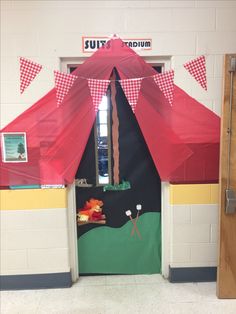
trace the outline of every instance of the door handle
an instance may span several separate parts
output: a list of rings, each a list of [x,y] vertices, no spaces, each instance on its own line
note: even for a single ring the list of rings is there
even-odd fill
[[[228,214],[232,214],[236,212],[236,192],[235,194],[234,190],[230,189],[226,189],[226,202],[225,213]]]

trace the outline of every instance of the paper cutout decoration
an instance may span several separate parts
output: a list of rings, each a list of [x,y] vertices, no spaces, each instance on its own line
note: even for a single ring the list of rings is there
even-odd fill
[[[122,180],[122,183],[116,184],[108,184],[103,186],[103,190],[104,192],[107,191],[121,191],[129,189],[131,189],[131,185],[129,181],[126,181]]]
[[[132,218],[132,214],[130,210],[128,210],[124,213],[127,214],[125,215],[129,217],[138,236],[141,240],[141,235],[138,228],[136,224],[136,221]]]
[[[56,89],[57,105],[59,106],[63,101],[65,97],[68,93],[75,81],[78,77],[72,74],[68,74],[55,70],[54,73],[55,85]]]
[[[206,70],[206,63],[204,55],[199,57],[193,60],[187,62],[183,65],[187,70],[204,89],[207,90]]]
[[[171,106],[173,102],[174,80],[174,70],[170,70],[159,74],[154,75],[153,78],[155,82],[158,86],[170,104]]]
[[[138,100],[140,88],[141,88],[142,78],[134,78],[136,79],[131,79],[121,80],[119,81],[125,94],[128,101],[131,107],[133,112],[135,112],[135,110]]]
[[[141,204],[137,204],[136,206],[137,212],[135,220],[135,221],[136,226],[139,218],[140,211],[142,210],[142,205]],[[131,236],[133,236],[135,231],[134,225],[133,228],[131,232]]]
[[[95,111],[97,114],[98,108],[102,100],[102,98],[106,93],[110,81],[108,80],[89,79],[88,79],[88,84],[90,91],[91,96],[92,98]]]
[[[39,64],[27,59],[20,57],[20,93],[22,94],[24,91],[31,83],[41,70],[42,69],[42,65]]]

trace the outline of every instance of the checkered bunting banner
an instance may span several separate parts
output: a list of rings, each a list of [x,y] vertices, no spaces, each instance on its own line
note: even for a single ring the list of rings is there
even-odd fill
[[[153,78],[155,82],[158,86],[170,104],[171,106],[173,102],[174,78],[174,70],[170,70],[159,74],[154,75]]]
[[[20,57],[20,93],[22,94],[24,91],[31,83],[37,75],[41,70],[42,69],[42,65],[36,63],[30,60]]]
[[[185,68],[205,90],[207,90],[207,86],[206,71],[206,64],[205,57],[203,56],[201,56],[197,58],[188,62],[187,62],[183,65]]]
[[[88,79],[88,84],[90,91],[91,96],[92,98],[95,111],[97,113],[99,106],[102,100],[102,97],[106,94],[108,86],[110,82],[110,80],[89,79]]]
[[[57,103],[58,107],[63,101],[65,97],[68,93],[75,81],[78,77],[72,74],[68,74],[60,72],[56,70],[54,72],[54,76],[56,91]]]
[[[136,79],[132,79],[120,80],[119,82],[121,85],[127,99],[131,107],[133,112],[135,112],[136,106],[138,101],[139,93],[141,87],[142,79],[144,78],[138,78]]]

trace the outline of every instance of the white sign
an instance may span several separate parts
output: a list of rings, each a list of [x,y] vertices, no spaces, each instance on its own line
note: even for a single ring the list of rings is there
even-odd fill
[[[27,162],[28,160],[27,152],[26,133],[24,132],[18,132],[12,133],[14,132],[11,132],[7,133],[2,133],[2,152],[3,162]]]
[[[98,49],[102,47],[105,49],[110,49],[110,45],[109,44],[104,47],[104,46],[110,39],[109,37],[82,37],[82,51],[85,53],[89,53],[94,52]],[[135,39],[131,38],[133,39],[122,39],[123,43],[123,45],[126,45],[131,48],[135,50],[151,50],[152,48],[152,40],[150,39]]]

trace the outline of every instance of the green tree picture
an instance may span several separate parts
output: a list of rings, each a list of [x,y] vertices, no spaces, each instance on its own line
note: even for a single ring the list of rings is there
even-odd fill
[[[25,153],[25,149],[23,143],[19,143],[18,146],[17,152],[20,154],[24,154]]]
[[[3,142],[3,161],[6,162],[27,162],[28,160],[27,152],[26,135],[27,134],[18,132],[14,133],[4,133],[2,134]]]
[[[23,155],[25,152],[25,148],[23,143],[19,143],[18,146],[17,151],[19,154],[19,159],[20,159],[25,156]]]

